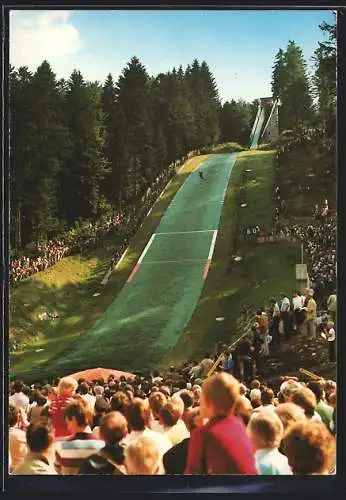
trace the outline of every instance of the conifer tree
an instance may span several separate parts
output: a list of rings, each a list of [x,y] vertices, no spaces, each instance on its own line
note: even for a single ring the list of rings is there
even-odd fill
[[[100,215],[103,200],[100,191],[100,187],[108,171],[108,163],[104,155],[104,137],[103,118],[101,106],[101,95],[100,88],[95,84],[87,84],[80,72],[75,70],[69,79],[65,102],[65,110],[70,137],[71,146],[64,170],[61,177],[61,211],[68,222],[72,222],[79,218],[95,218]]]

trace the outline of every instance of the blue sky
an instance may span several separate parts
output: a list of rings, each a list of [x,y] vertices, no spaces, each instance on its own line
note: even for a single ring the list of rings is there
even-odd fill
[[[80,69],[86,79],[103,81],[110,71],[116,81],[124,67],[134,54],[138,57],[152,76],[182,64],[183,68],[195,58],[206,61],[214,75],[223,100],[243,98],[249,100],[270,95],[270,84],[273,61],[279,48],[285,49],[289,40],[294,40],[302,49],[309,67],[311,67],[311,58],[318,42],[325,39],[318,26],[322,21],[333,22],[334,16],[331,10],[304,10],[184,11],[180,10],[152,11],[72,11],[10,11],[10,63],[16,66],[26,65],[33,70],[45,58],[50,62],[58,77],[68,77],[74,68]]]

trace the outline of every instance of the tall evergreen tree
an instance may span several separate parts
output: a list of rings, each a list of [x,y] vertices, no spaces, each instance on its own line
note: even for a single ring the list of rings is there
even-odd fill
[[[123,198],[127,201],[136,202],[141,190],[140,186],[145,183],[145,179],[152,180],[155,174],[155,159],[152,112],[150,97],[150,81],[148,73],[137,57],[133,57],[121,74],[116,85],[118,112],[121,117],[121,128],[119,132],[119,139],[122,150],[118,160],[118,167],[121,171]]]
[[[318,47],[315,51],[313,59],[315,66],[315,73],[313,79],[315,94],[318,101],[318,115],[320,124],[330,137],[335,134],[336,110],[336,25],[324,23],[320,25],[321,31],[328,36],[328,40],[323,42],[318,42]]]
[[[281,50],[277,54],[274,66],[272,78],[272,89],[275,97],[280,97],[282,105],[280,108],[279,123],[280,129],[291,129],[307,123],[311,122],[313,115],[312,99],[309,79],[305,59],[304,61],[302,50],[298,47],[294,41],[289,41],[286,51],[283,54]]]
[[[71,144],[70,152],[61,177],[61,212],[68,222],[72,222],[79,218],[93,218],[98,216],[103,205],[100,191],[100,187],[108,170],[108,163],[104,156],[104,137],[103,118],[101,106],[101,95],[100,88],[95,84],[87,84],[80,72],[75,70],[68,81],[68,89],[66,94],[65,109]]]
[[[28,243],[32,239],[39,240],[58,228],[58,176],[68,151],[68,142],[67,131],[63,121],[62,104],[55,76],[46,60],[37,69],[30,82],[27,95],[27,102],[22,104],[29,110],[30,115],[26,125],[28,129],[24,132],[25,140],[25,157],[21,176],[25,186],[25,194],[21,198],[21,213],[26,216],[22,220],[22,230],[23,244]],[[18,164],[13,170],[21,168]]]

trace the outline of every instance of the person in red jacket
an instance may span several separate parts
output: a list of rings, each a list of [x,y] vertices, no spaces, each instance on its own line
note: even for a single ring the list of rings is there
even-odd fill
[[[207,423],[193,432],[189,441],[187,463],[184,474],[234,474],[257,475],[255,463],[253,446],[247,434],[244,422],[233,414],[240,396],[239,391],[239,383],[232,375],[225,373],[219,373],[207,379],[203,385],[200,410],[203,418],[208,419]]]
[[[65,377],[60,380],[57,390],[57,396],[52,400],[50,408],[50,414],[55,433],[55,438],[64,437],[71,435],[70,434],[65,421],[64,411],[67,407],[72,401],[73,396],[78,386],[77,382],[74,378],[70,377]]]

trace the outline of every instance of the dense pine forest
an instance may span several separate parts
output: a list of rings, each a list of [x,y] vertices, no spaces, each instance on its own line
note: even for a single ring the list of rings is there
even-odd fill
[[[12,256],[37,248],[39,242],[58,237],[66,231],[123,213],[134,213],[148,191],[175,161],[186,157],[190,151],[208,151],[218,143],[237,142],[246,148],[258,104],[256,100],[251,103],[241,100],[222,103],[215,79],[207,63],[196,59],[185,68],[181,67],[152,77],[137,57],[133,57],[123,70],[117,81],[109,74],[104,84],[86,81],[80,71],[75,69],[68,80],[58,80],[48,61],[43,61],[33,74],[27,67],[10,68],[10,183],[11,225],[10,242]],[[272,79],[272,95],[281,99],[280,120],[280,131],[302,127],[322,128],[328,138],[335,134],[336,71],[335,27],[324,24],[320,29],[330,37],[327,42],[320,42],[314,58],[315,74],[309,75],[301,49],[291,40],[285,51],[280,49],[275,58]]]

